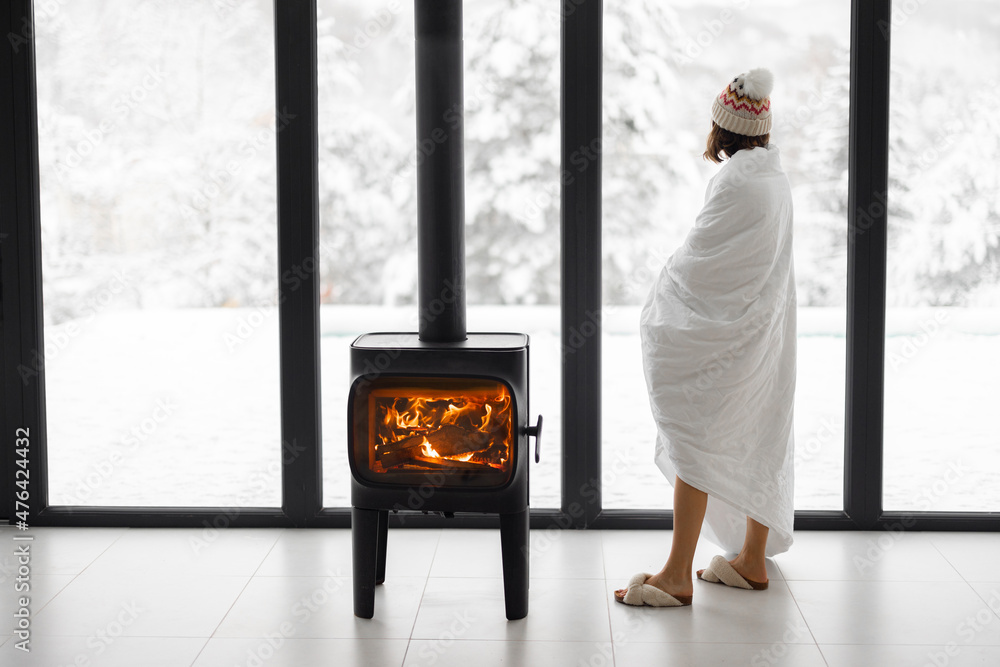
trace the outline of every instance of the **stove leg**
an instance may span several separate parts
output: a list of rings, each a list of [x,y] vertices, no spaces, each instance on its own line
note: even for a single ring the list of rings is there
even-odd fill
[[[509,620],[523,619],[528,612],[529,560],[529,512],[527,508],[522,512],[500,515],[501,527],[501,544],[506,615]]]
[[[388,523],[388,510],[380,510],[378,513],[378,526],[377,537],[378,543],[376,559],[376,571],[375,584],[382,584],[385,580],[386,558]]]
[[[378,549],[379,511],[352,507],[353,584],[354,602],[354,615],[361,618],[372,618],[374,613],[376,569],[376,557]]]

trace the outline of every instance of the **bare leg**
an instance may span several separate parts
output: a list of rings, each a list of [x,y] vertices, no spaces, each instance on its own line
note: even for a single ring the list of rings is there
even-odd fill
[[[677,476],[674,491],[673,528],[672,547],[667,562],[660,572],[649,578],[646,582],[671,594],[688,596],[693,594],[692,573],[693,558],[706,509],[708,497],[706,493],[686,483]],[[624,595],[625,590],[621,589],[615,593],[619,598]]]
[[[769,528],[749,517],[747,517],[747,532],[742,550],[731,563],[738,572],[745,578],[760,582],[768,581],[765,560],[765,552]]]

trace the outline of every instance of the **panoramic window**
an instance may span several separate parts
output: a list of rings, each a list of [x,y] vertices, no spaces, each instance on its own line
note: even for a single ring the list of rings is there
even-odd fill
[[[1000,147],[1000,121],[995,114],[1000,95],[981,76],[1000,68],[1000,45],[995,38],[1000,21],[1000,7],[990,2],[924,3],[894,11],[892,27],[888,227],[883,506],[888,511],[1000,511],[1000,438],[993,418],[1000,389],[1000,280],[1000,175],[995,158]]]
[[[414,28],[412,3],[390,3],[378,7],[358,0],[350,2],[320,2],[319,37],[321,328],[324,506],[350,506],[350,477],[346,439],[350,343],[357,335],[371,331],[417,331],[416,168],[428,148],[416,138],[414,84]],[[559,16],[548,4],[539,0],[510,6],[497,3],[466,3],[464,10],[467,325],[469,332],[520,332],[530,335],[530,424],[539,413],[545,417],[541,464],[531,463],[531,507],[557,507],[560,503],[560,367],[559,258]]]
[[[172,2],[128,4],[83,0],[62,4],[36,21],[40,189],[45,351],[23,373],[45,372],[51,505],[224,506],[280,506],[281,491],[277,308],[275,128],[285,121],[274,114],[273,28],[270,7],[251,3]]]
[[[273,7],[268,3],[145,3],[129,8],[81,0],[44,15],[36,30],[44,347],[17,369],[26,380],[45,370],[50,502],[54,505],[278,507],[282,503],[278,317],[279,286],[293,287],[297,275],[277,275],[275,135],[292,119],[275,112]],[[613,509],[670,509],[672,492],[653,462],[655,439],[639,344],[639,314],[654,279],[695,222],[708,180],[721,168],[702,159],[712,99],[731,75],[762,65],[775,72],[773,143],[777,145],[793,191],[798,308],[795,501],[797,510],[843,509],[850,5],[838,0],[750,3],[635,0],[603,4],[603,140],[599,147],[583,147],[560,173],[560,14],[545,0],[513,3],[467,3],[464,9],[466,269],[469,332],[525,332],[531,339],[529,424],[543,414],[542,463],[531,465],[531,507],[561,505],[561,443],[560,182],[603,156],[603,288],[602,391],[603,505]],[[894,511],[999,511],[1000,441],[988,420],[1000,383],[986,370],[1000,363],[1000,180],[992,158],[1000,141],[996,94],[975,73],[1000,65],[1000,11],[979,0],[897,7],[892,17],[889,189],[876,204],[888,208],[883,506]],[[324,506],[350,505],[346,412],[351,341],[363,332],[417,331],[416,169],[427,149],[415,132],[413,9],[409,3],[319,0],[320,312]]]
[[[644,378],[638,327],[640,310],[652,283],[669,256],[681,244],[701,207],[707,182],[720,167],[701,158],[711,124],[710,105],[730,77],[760,65],[774,72],[772,143],[780,147],[782,164],[791,184],[795,209],[794,248],[798,309],[797,379],[794,432],[796,442],[795,505],[797,509],[842,509],[845,384],[847,202],[850,4],[837,1],[786,3],[709,2],[632,0],[604,5],[603,271],[604,281],[603,394],[603,501],[606,508],[671,508],[673,491],[652,460],[656,435]]]

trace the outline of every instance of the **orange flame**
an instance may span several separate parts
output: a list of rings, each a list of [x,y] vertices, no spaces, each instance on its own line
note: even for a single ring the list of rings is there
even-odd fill
[[[371,434],[374,456],[386,468],[402,465],[438,469],[451,461],[466,465],[461,470],[475,470],[475,466],[482,466],[484,470],[493,469],[506,470],[513,440],[512,398],[506,386],[500,383],[491,383],[485,386],[480,382],[463,381],[473,388],[462,389],[460,379],[454,388],[447,390],[441,388],[380,390],[377,398],[373,396],[375,432]]]
[[[431,443],[427,441],[426,436],[422,443],[422,451],[423,455],[432,458],[441,458],[441,455],[436,452],[431,445]]]

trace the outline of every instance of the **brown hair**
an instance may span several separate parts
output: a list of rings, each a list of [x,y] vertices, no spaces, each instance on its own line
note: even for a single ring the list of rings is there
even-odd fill
[[[757,136],[750,136],[734,133],[719,126],[716,122],[712,120],[712,128],[707,139],[707,148],[703,155],[704,159],[719,163],[723,163],[722,152],[729,159],[738,151],[744,149],[751,149],[758,146],[763,147],[769,143],[769,133]]]

